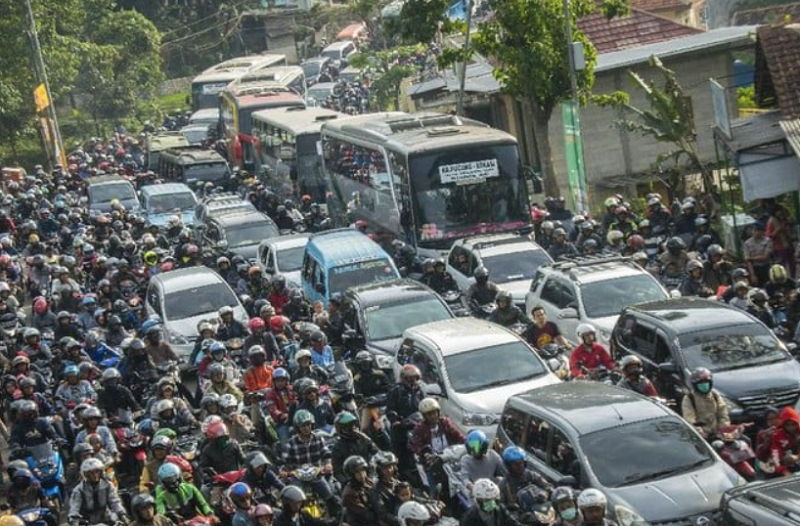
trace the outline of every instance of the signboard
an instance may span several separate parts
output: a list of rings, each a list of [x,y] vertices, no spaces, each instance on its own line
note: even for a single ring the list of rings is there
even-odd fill
[[[49,107],[50,103],[46,88],[44,84],[38,85],[33,92],[34,99],[37,111],[40,112],[44,110]]]
[[[439,166],[440,182],[444,184],[454,183],[458,185],[473,184],[480,183],[491,177],[499,177],[499,169],[497,159],[486,159],[486,160],[466,162]]]
[[[587,210],[586,183],[580,125],[578,108],[572,100],[568,100],[562,103],[562,117],[564,124],[565,152],[569,186],[572,196],[572,201],[576,210]]]
[[[224,82],[222,83],[211,83],[202,85],[202,93],[211,95],[212,94],[218,94],[222,92],[226,87],[229,84]]]
[[[727,96],[725,88],[713,79],[710,79],[710,86],[716,127],[723,133],[729,141],[731,138],[731,134],[730,119]]]

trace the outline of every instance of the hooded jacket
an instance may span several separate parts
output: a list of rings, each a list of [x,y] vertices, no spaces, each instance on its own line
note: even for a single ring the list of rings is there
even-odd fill
[[[794,408],[790,407],[786,407],[781,411],[778,424],[778,428],[773,435],[771,441],[771,455],[773,463],[776,467],[776,473],[785,474],[791,471],[792,466],[784,464],[784,457],[788,454],[797,454],[798,438],[798,433],[791,434],[786,431],[784,426],[788,422],[793,422],[800,426],[800,416]]]

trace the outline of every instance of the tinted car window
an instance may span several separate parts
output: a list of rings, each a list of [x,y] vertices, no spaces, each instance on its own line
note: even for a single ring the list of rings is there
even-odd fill
[[[237,306],[237,300],[230,289],[222,283],[215,283],[191,289],[180,290],[166,295],[165,300],[165,315],[168,319],[173,320],[188,318],[211,312],[216,312],[221,306]]]
[[[749,324],[739,325],[685,334],[679,337],[682,350],[690,368],[704,367],[709,369],[713,372],[749,367],[788,360],[790,356],[782,348],[772,332],[756,322]]]
[[[451,314],[438,298],[430,297],[426,298],[418,298],[413,301],[367,307],[365,315],[369,340],[380,340],[400,337],[407,328],[427,323],[452,318]]]
[[[626,307],[630,305],[666,299],[666,293],[654,280],[651,276],[641,274],[633,276],[611,279],[583,284],[581,288],[584,308],[587,316],[591,318],[599,318],[618,315]]]
[[[561,288],[558,280],[551,278],[546,281],[541,292],[541,299],[561,308]]]
[[[522,412],[509,406],[504,412],[501,421],[501,425],[507,437],[515,444],[520,444],[522,439],[522,433],[526,415]]]
[[[550,431],[550,427],[548,423],[536,417],[531,417],[527,427],[525,448],[529,453],[543,461],[547,460],[547,449]]]
[[[533,278],[536,271],[540,266],[549,263],[551,260],[545,251],[532,249],[509,254],[487,257],[483,258],[483,266],[487,267],[491,272],[491,279],[496,283],[504,283],[509,281],[513,281]]]

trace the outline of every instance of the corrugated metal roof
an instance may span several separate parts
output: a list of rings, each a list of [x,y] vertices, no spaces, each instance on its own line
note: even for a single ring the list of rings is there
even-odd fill
[[[772,111],[744,119],[736,119],[731,122],[731,140],[723,139],[730,150],[734,152],[738,152],[760,146],[779,142],[785,139],[783,132],[780,125],[781,114],[777,111]]]
[[[465,91],[476,93],[494,93],[499,91],[501,87],[500,83],[493,77],[493,67],[487,62],[483,61],[479,61],[467,66],[467,77],[465,83]],[[460,79],[453,71],[448,69],[443,72],[439,77],[413,85],[408,89],[408,95],[413,97],[434,91],[441,90],[452,92],[458,91],[460,86]]]
[[[738,44],[743,44],[751,40],[751,35],[755,34],[756,26],[737,26],[717,29],[702,33],[615,52],[598,55],[595,73],[617,69],[647,62],[651,55],[663,58],[725,45]]]
[[[792,119],[788,120],[780,121],[780,127],[784,133],[786,138],[797,156],[800,157],[800,119]]]

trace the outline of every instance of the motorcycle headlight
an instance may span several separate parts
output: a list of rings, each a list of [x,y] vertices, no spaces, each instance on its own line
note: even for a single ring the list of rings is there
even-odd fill
[[[378,368],[383,369],[393,369],[393,360],[390,356],[377,354],[379,355],[375,355],[375,360]]]
[[[27,524],[31,524],[35,522],[39,519],[40,515],[40,511],[34,508],[34,509],[27,510],[21,513],[20,513],[19,517]]]
[[[647,526],[650,524],[645,520],[639,514],[627,507],[622,505],[616,505],[614,509],[617,522],[620,526]]]
[[[479,413],[465,412],[462,418],[462,424],[466,426],[491,426],[495,424],[499,421],[499,415],[488,413]]]

